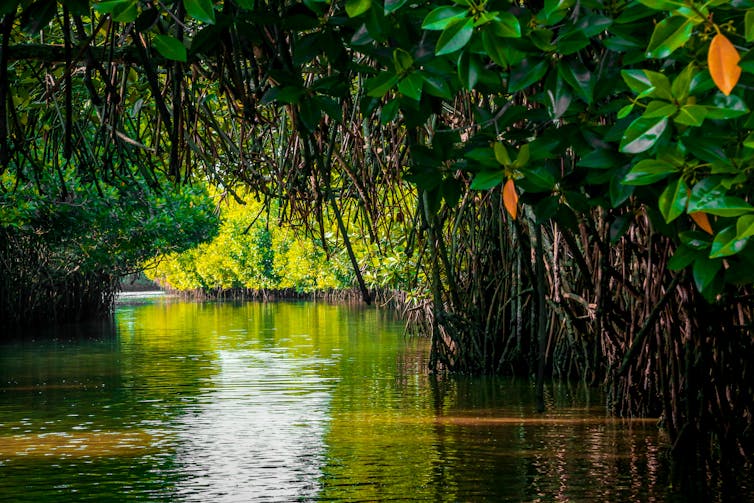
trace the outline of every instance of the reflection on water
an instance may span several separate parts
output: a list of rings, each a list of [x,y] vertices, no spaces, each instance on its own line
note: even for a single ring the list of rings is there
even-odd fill
[[[562,384],[548,386],[548,413],[537,416],[530,383],[492,378],[436,378],[426,373],[427,341],[403,338],[401,324],[378,310],[307,303],[233,304],[171,302],[156,298],[119,305],[113,326],[76,327],[75,333],[36,334],[35,338],[0,344],[0,501],[666,501],[672,499],[663,454],[668,445],[653,420],[627,422],[605,416],[601,395],[582,386]]]

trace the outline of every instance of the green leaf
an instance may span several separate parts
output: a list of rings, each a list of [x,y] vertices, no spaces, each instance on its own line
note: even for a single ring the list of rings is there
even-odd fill
[[[486,26],[481,35],[482,39],[483,48],[486,54],[500,67],[507,68],[509,65],[505,55],[504,45]]]
[[[676,105],[663,101],[655,100],[650,102],[642,116],[644,118],[670,117],[676,113],[678,109]]]
[[[686,102],[689,94],[691,82],[693,77],[696,72],[696,67],[692,62],[682,71],[676,76],[672,83],[671,90],[672,95],[675,100],[680,103]]]
[[[707,108],[700,105],[684,105],[679,111],[677,116],[673,118],[675,123],[697,127],[702,125],[703,122],[707,115]]]
[[[737,221],[736,230],[736,236],[738,239],[742,239],[754,236],[754,215],[745,215],[739,217]]]
[[[154,37],[153,44],[155,48],[161,55],[167,59],[176,61],[185,62],[187,61],[187,53],[186,48],[183,43],[174,37],[166,35],[156,34]]]
[[[518,18],[510,12],[499,12],[497,15],[497,19],[492,25],[493,32],[496,36],[504,38],[521,38],[521,27]]]
[[[635,93],[640,95],[653,87],[645,71],[633,69],[631,70],[621,70],[621,75],[624,81],[629,88],[631,90]]]
[[[745,15],[745,38],[748,43],[754,41],[754,9],[748,9]]]
[[[183,0],[184,6],[188,15],[197,20],[206,23],[211,24],[215,24],[215,14],[212,0]]]
[[[380,108],[380,122],[382,125],[386,125],[393,121],[397,115],[400,107],[400,103],[398,99],[393,99]]]
[[[706,118],[713,120],[724,119],[730,119],[739,117],[749,113],[749,109],[742,98],[733,94],[726,96],[721,93],[716,93],[712,106],[707,105],[707,114]]]
[[[663,179],[678,171],[678,168],[672,164],[664,161],[653,159],[645,159],[635,164],[630,170],[624,178],[623,183],[627,185],[647,185]]]
[[[504,172],[500,170],[498,171],[482,171],[476,174],[471,184],[470,188],[474,190],[486,190],[494,187],[500,184],[504,179]]]
[[[704,253],[681,244],[676,250],[671,258],[668,262],[668,269],[674,271],[678,271],[683,269],[693,263],[698,258],[704,258]]]
[[[472,90],[476,85],[483,70],[483,64],[475,54],[470,54],[469,52],[465,52],[458,58],[457,69],[459,78],[463,86],[467,89]]]
[[[529,60],[525,58],[521,63],[511,70],[508,85],[508,92],[513,93],[521,90],[541,80],[547,72],[549,65],[545,59],[534,64]]]
[[[546,86],[545,90],[547,110],[552,120],[558,120],[566,113],[572,101],[572,97],[563,82],[562,77],[558,74],[554,85],[550,86]]]
[[[620,165],[621,163],[619,157],[612,149],[602,148],[598,148],[585,155],[578,161],[577,166],[598,169],[610,169]]]
[[[453,99],[452,98],[450,87],[447,80],[435,75],[432,75],[425,72],[420,72],[424,81],[424,91],[431,95],[447,100]]]
[[[516,180],[516,185],[528,192],[551,192],[555,184],[555,178],[552,172],[543,165],[539,165],[539,166],[527,168],[522,167],[520,171],[523,176],[520,180]]]
[[[516,159],[513,164],[514,167],[519,168],[526,166],[530,158],[530,149],[529,144],[524,144],[520,148]]]
[[[397,74],[402,74],[409,70],[412,66],[414,64],[414,60],[410,53],[403,49],[398,48],[393,51],[393,60],[395,68]]]
[[[398,89],[400,93],[407,97],[417,101],[421,99],[423,79],[418,73],[411,73],[398,82]]]
[[[579,98],[589,105],[593,102],[593,94],[595,82],[590,71],[584,65],[577,61],[573,60],[567,63],[561,62],[557,66],[558,73],[562,78],[574,91]]]
[[[422,28],[426,30],[445,30],[449,25],[466,17],[467,9],[451,6],[443,6],[432,10],[425,18],[422,24]]]
[[[94,4],[94,9],[101,13],[110,15],[113,21],[129,23],[135,21],[138,16],[138,0],[111,0]]]
[[[436,56],[452,53],[461,49],[469,42],[473,33],[474,26],[474,21],[471,17],[465,20],[459,20],[449,25],[441,34],[436,45],[435,52]]]
[[[749,238],[738,238],[737,235],[735,226],[729,226],[718,233],[713,241],[709,257],[712,258],[717,258],[734,255],[740,252],[745,247],[749,240]]]
[[[754,212],[754,208],[744,200],[738,197],[726,195],[723,187],[713,176],[702,180],[696,184],[692,189],[688,204],[687,212],[690,213],[700,211],[714,215],[726,217],[734,217]]]
[[[622,119],[626,117],[631,114],[635,105],[633,104],[635,103],[628,103],[630,104],[624,106],[618,111],[617,116],[618,119]]]
[[[684,213],[688,202],[688,194],[689,188],[685,181],[681,178],[677,178],[676,180],[668,184],[668,185],[659,197],[659,210],[668,224]]]
[[[391,14],[399,9],[406,4],[408,0],[385,0],[384,5],[384,11],[385,15]]]
[[[497,162],[504,166],[510,166],[512,163],[511,159],[503,143],[499,142],[496,142],[493,147],[494,151],[495,158]]]
[[[369,79],[365,82],[367,90],[367,95],[373,97],[380,98],[392,89],[399,81],[399,77],[391,72],[381,72],[376,76]]]
[[[698,290],[703,293],[707,287],[711,284],[723,264],[720,260],[715,260],[704,257],[698,257],[693,264],[693,276],[695,284]]]
[[[351,18],[356,17],[366,12],[370,9],[372,4],[372,0],[347,0],[345,6],[347,15]]]
[[[668,101],[673,101],[674,97],[672,91],[672,86],[668,77],[661,73],[649,70],[643,70],[650,84],[654,89],[651,93],[646,96],[653,96]]]
[[[674,15],[663,20],[656,25],[649,43],[647,51],[647,57],[661,59],[667,57],[677,49],[685,44],[691,37],[692,31],[696,23],[684,16]]]
[[[726,217],[734,217],[754,212],[754,208],[743,199],[733,196],[724,196],[697,202],[694,206],[693,211],[702,211],[714,215]],[[691,202],[689,206],[691,209]]]
[[[640,117],[632,122],[626,130],[620,143],[619,149],[621,152],[633,154],[643,152],[651,148],[658,140],[667,127],[668,121],[666,117],[651,118],[651,119]]]

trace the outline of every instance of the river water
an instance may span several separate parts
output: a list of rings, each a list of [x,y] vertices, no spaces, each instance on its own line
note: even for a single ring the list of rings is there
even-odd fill
[[[601,394],[578,384],[549,384],[546,413],[537,415],[530,382],[488,378],[435,378],[426,372],[427,340],[404,337],[401,323],[382,310],[317,303],[192,303],[158,298],[119,303],[112,322],[38,332],[0,346],[0,501],[235,501],[672,501],[665,460],[666,440],[654,420],[628,421],[608,417]]]

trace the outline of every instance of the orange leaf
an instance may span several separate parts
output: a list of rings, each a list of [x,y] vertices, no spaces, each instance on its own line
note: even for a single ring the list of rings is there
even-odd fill
[[[513,219],[515,220],[517,215],[517,211],[518,195],[516,191],[513,179],[509,179],[505,184],[503,190],[503,199],[504,205],[506,209]]]
[[[708,217],[706,213],[702,212],[691,212],[689,215],[696,224],[703,230],[710,234],[710,235],[714,235],[714,232],[712,228]]]
[[[729,39],[719,32],[712,40],[708,52],[708,64],[710,73],[713,80],[717,86],[726,96],[729,95],[737,83],[742,71],[738,64],[740,57],[738,52]]]

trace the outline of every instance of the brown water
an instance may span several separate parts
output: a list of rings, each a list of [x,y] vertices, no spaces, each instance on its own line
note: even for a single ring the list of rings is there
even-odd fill
[[[309,303],[235,304],[169,302],[158,298],[138,304],[119,304],[113,324],[83,325],[55,332],[26,334],[25,341],[0,344],[0,500],[9,501],[547,501],[671,501],[665,458],[666,441],[654,420],[626,421],[607,417],[601,394],[580,385],[550,384],[547,388],[547,413],[537,415],[530,382],[485,378],[434,378],[426,373],[427,341],[403,337],[401,323],[375,309]]]

